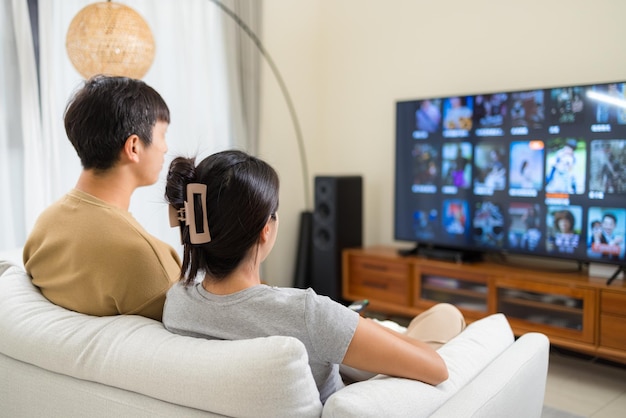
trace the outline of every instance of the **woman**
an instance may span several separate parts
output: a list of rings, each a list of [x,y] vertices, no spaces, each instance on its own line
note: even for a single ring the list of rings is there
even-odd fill
[[[362,317],[348,308],[324,296],[319,296],[311,289],[278,288],[261,284],[260,265],[270,253],[276,239],[279,222],[277,211],[279,182],[276,172],[265,162],[239,151],[224,151],[206,158],[196,166],[193,159],[176,158],[171,164],[167,179],[166,194],[173,226],[180,226],[184,249],[181,279],[168,293],[163,316],[164,325],[172,332],[211,339],[235,340],[278,335],[292,336],[302,341],[308,352],[310,366],[323,402],[333,393],[344,386],[339,371],[339,363],[358,370],[410,378],[436,385],[447,379],[448,373],[445,363],[434,349],[460,332],[464,326],[463,317],[457,309],[447,304],[438,305],[414,319],[409,328],[409,335],[400,334]],[[431,344],[410,337],[411,333],[427,335]]]
[[[575,233],[574,229],[575,219],[571,211],[567,210],[561,210],[554,213],[554,228],[555,232],[554,241],[554,245],[559,252],[573,254],[579,243],[579,234]]]

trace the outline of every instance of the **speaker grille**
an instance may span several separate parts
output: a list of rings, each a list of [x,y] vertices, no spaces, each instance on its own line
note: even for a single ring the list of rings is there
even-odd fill
[[[362,176],[317,176],[315,180],[315,207],[313,218],[311,269],[311,286],[316,292],[330,297],[340,302],[344,302],[341,296],[341,254],[343,249],[351,247],[360,247],[362,243]]]

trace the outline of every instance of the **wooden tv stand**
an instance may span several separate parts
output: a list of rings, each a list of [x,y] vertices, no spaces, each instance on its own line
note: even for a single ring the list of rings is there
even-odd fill
[[[342,296],[349,301],[364,299],[370,300],[369,310],[386,314],[411,317],[439,302],[449,302],[461,309],[469,322],[499,311],[506,315],[516,335],[534,331],[546,334],[553,345],[626,364],[626,287],[623,280],[616,280],[608,287],[605,278],[589,278],[586,272],[555,272],[485,261],[466,264],[422,258],[414,256],[400,256],[395,248],[387,247],[372,248],[343,250]]]

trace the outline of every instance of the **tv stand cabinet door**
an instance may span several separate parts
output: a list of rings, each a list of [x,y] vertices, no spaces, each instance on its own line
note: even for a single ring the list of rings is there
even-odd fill
[[[526,332],[541,332],[547,334],[553,339],[572,343],[595,344],[596,306],[596,290],[592,289],[565,285],[543,283],[540,279],[533,278],[532,281],[520,279],[504,279],[496,280],[496,286],[497,310],[505,314],[516,334],[520,335]]]
[[[468,319],[475,320],[483,317],[492,311],[489,304],[489,275],[482,269],[467,265],[462,265],[451,263],[434,262],[427,260],[419,260],[416,264],[416,277],[415,294],[413,298],[415,306],[424,310],[437,303],[451,303],[461,310]]]

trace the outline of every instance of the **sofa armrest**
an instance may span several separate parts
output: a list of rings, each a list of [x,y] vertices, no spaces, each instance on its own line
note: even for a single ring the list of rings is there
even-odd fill
[[[432,414],[464,387],[490,363],[511,345],[514,339],[510,325],[503,314],[494,314],[471,324],[460,334],[443,346],[438,351],[448,365],[449,379],[437,386],[433,386],[417,381],[380,375],[370,380],[352,384],[332,395],[326,402],[323,413],[323,418],[376,417],[386,416],[401,417],[407,416],[416,417],[427,417]]]
[[[549,354],[549,340],[545,335],[538,333],[527,333],[522,336],[483,370],[473,381],[462,389],[432,415],[432,417],[443,418],[463,416],[476,418],[485,417],[540,418],[542,411],[547,377]]]

